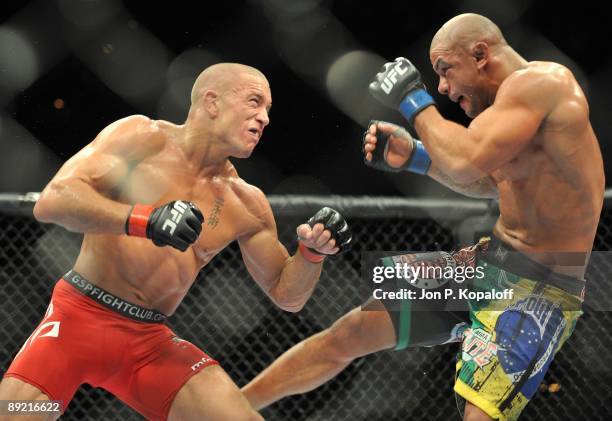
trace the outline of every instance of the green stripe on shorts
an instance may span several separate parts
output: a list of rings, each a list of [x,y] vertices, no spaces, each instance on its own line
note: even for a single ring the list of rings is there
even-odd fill
[[[407,347],[409,343],[410,338],[411,322],[411,302],[409,299],[401,300],[401,305],[399,321],[399,325],[397,342],[395,350],[401,350]],[[389,267],[394,267],[394,262],[392,257],[383,257],[382,260],[383,265]]]
[[[397,346],[396,344],[395,350],[401,350],[407,347],[409,343],[410,338],[411,316],[411,309],[410,300],[402,300],[401,306],[400,319],[400,323],[397,341]]]

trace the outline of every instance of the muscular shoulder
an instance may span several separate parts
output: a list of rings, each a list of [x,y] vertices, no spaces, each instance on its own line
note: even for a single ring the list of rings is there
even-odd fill
[[[581,101],[585,105],[583,95],[571,71],[564,66],[557,63],[547,62],[530,62],[526,68],[514,72],[504,80],[500,87],[497,95],[496,102],[509,102],[520,103],[540,112],[545,116],[551,113],[561,104],[569,100]]]
[[[269,202],[267,198],[261,189],[253,185],[248,183],[239,177],[237,182],[240,186],[241,194],[244,200],[246,206],[253,211],[260,215],[269,211],[270,207]]]
[[[91,145],[101,152],[107,152],[120,155],[129,160],[138,160],[154,154],[163,148],[166,142],[167,137],[156,121],[141,115],[134,115],[119,120],[111,124],[102,130]]]
[[[262,190],[255,186],[246,182],[246,181],[236,175],[236,176],[233,180],[234,189],[237,195],[240,199],[245,209],[253,216],[259,220],[262,224],[267,225],[274,222],[273,221],[272,211],[268,200]]]

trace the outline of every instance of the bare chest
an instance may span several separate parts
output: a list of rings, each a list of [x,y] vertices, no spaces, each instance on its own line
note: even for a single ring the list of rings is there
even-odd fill
[[[175,200],[180,200],[194,203],[205,217],[201,234],[190,250],[195,255],[199,266],[204,266],[219,252],[242,234],[253,230],[258,222],[242,200],[241,183],[237,177],[227,177],[221,176],[201,177],[194,175],[192,171],[172,161],[153,160],[141,164],[131,172],[120,193],[121,201],[132,203],[141,203],[159,206]]]
[[[504,165],[493,172],[491,176],[497,183],[504,182],[525,182],[541,176],[545,173],[551,171],[554,164],[547,152],[542,146],[542,139],[538,136],[532,140],[529,145],[514,158]]]

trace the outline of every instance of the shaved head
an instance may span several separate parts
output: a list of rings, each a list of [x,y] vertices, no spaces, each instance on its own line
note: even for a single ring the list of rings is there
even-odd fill
[[[235,86],[240,75],[247,74],[253,75],[261,78],[267,81],[263,73],[252,67],[236,63],[220,63],[211,66],[202,71],[194,83],[191,93],[191,105],[196,104],[204,92],[211,89],[223,92]]]
[[[200,138],[207,139],[208,143],[213,143],[221,146],[227,155],[239,158],[249,157],[258,142],[265,128],[269,123],[269,114],[272,104],[272,100],[269,82],[262,72],[252,67],[236,63],[219,63],[209,67],[200,73],[193,85],[191,95],[191,105],[184,125],[189,127],[188,133],[193,138]]]
[[[485,42],[491,47],[507,44],[498,26],[486,17],[476,14],[469,13],[456,16],[445,23],[438,31],[432,39],[430,50],[439,49],[451,50],[457,48],[468,50],[477,42]]]

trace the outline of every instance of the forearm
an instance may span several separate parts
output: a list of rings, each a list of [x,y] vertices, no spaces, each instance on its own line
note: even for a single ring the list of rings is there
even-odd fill
[[[320,277],[322,267],[322,263],[313,263],[306,260],[300,251],[296,251],[295,255],[287,259],[277,283],[271,289],[269,294],[279,306],[287,311],[297,312],[301,310],[312,294]]]
[[[76,178],[59,182],[53,182],[45,188],[34,209],[34,216],[41,222],[58,224],[70,231],[84,233],[124,234],[125,230],[125,222],[131,209],[130,205],[117,202],[107,198],[99,193],[83,180]]]
[[[469,130],[461,125],[445,119],[441,116],[435,107],[429,107],[418,114],[415,120],[415,128],[419,136],[431,158],[433,163],[455,183],[462,185],[469,185],[489,175],[472,165],[472,158],[475,146],[469,136]]]
[[[428,171],[427,175],[441,184],[456,192],[469,197],[478,198],[494,198],[498,197],[498,191],[496,186],[492,179],[487,176],[479,179],[471,183],[458,183],[439,169],[435,163],[432,163]]]

